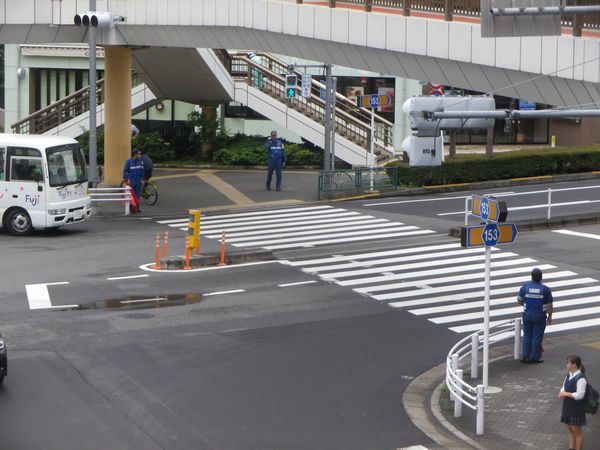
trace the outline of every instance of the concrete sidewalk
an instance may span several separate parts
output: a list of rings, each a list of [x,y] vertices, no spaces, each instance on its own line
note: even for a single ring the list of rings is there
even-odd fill
[[[566,373],[565,364],[567,355],[576,354],[581,356],[588,379],[596,387],[600,386],[600,329],[583,333],[548,337],[544,341],[544,364],[523,364],[513,358],[513,346],[507,345],[492,349],[488,385],[502,389],[499,393],[485,395],[485,429],[483,437],[475,435],[476,419],[474,411],[463,406],[463,417],[453,418],[453,405],[443,384],[445,365],[440,365],[415,380],[404,397],[405,408],[417,407],[410,415],[414,422],[443,448],[500,450],[528,448],[533,449],[568,449],[566,426],[560,422],[562,403],[557,397]],[[596,415],[587,415],[588,425],[584,427],[585,449],[600,449],[600,412]],[[482,382],[479,380],[465,380],[474,386]],[[430,405],[430,412],[424,412],[421,405]],[[419,392],[427,398],[418,399]]]

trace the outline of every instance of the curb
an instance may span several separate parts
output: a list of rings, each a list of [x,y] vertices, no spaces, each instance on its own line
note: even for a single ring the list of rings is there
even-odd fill
[[[226,251],[225,258],[225,264],[228,265],[251,262],[273,260],[274,258],[272,251],[268,250],[242,251]],[[220,252],[215,252],[202,255],[192,255],[189,260],[191,268],[199,268],[219,265],[221,256]],[[159,259],[160,266],[165,269],[170,270],[182,270],[185,265],[185,256],[170,256]]]

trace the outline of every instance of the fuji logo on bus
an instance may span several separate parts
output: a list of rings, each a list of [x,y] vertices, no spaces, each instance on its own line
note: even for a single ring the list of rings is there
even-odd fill
[[[26,194],[25,198],[25,202],[28,203],[29,203],[33,206],[35,206],[39,204],[40,200],[40,196],[38,195],[34,195],[34,196],[27,194]]]

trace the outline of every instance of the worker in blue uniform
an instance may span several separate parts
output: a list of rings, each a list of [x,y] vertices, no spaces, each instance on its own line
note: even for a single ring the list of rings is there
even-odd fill
[[[129,185],[133,190],[138,200],[141,198],[144,176],[144,166],[141,157],[141,152],[137,149],[132,149],[131,158],[126,161],[123,171],[123,179],[127,181]],[[135,212],[140,212],[138,203],[138,208],[135,208]]]
[[[523,320],[522,363],[539,363],[543,362],[540,358],[540,352],[546,325],[546,323],[551,324],[553,311],[553,299],[551,289],[542,283],[542,272],[539,268],[534,268],[531,273],[531,280],[523,284],[519,291],[517,298],[517,302],[524,307]]]
[[[277,131],[272,131],[270,137],[265,144],[265,148],[267,151],[267,168],[268,170],[266,182],[266,189],[271,191],[271,183],[273,171],[276,173],[276,190],[280,192],[281,188],[282,170],[287,161],[287,157],[283,143],[277,136]]]

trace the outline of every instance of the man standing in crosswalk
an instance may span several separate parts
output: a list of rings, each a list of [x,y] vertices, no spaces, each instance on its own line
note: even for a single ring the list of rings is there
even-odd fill
[[[553,299],[551,289],[547,286],[541,283],[542,279],[542,272],[539,268],[534,268],[531,273],[531,281],[524,283],[520,289],[517,298],[517,302],[524,307],[523,322],[522,363],[539,363],[543,362],[540,358],[540,352],[546,324],[552,323],[553,305]]]
[[[287,156],[285,152],[283,142],[277,136],[277,132],[272,130],[270,139],[265,143],[265,149],[267,150],[268,166],[268,170],[266,182],[266,189],[271,191],[271,183],[273,171],[276,171],[276,190],[280,192],[281,188],[282,170],[285,165],[287,160]]]

